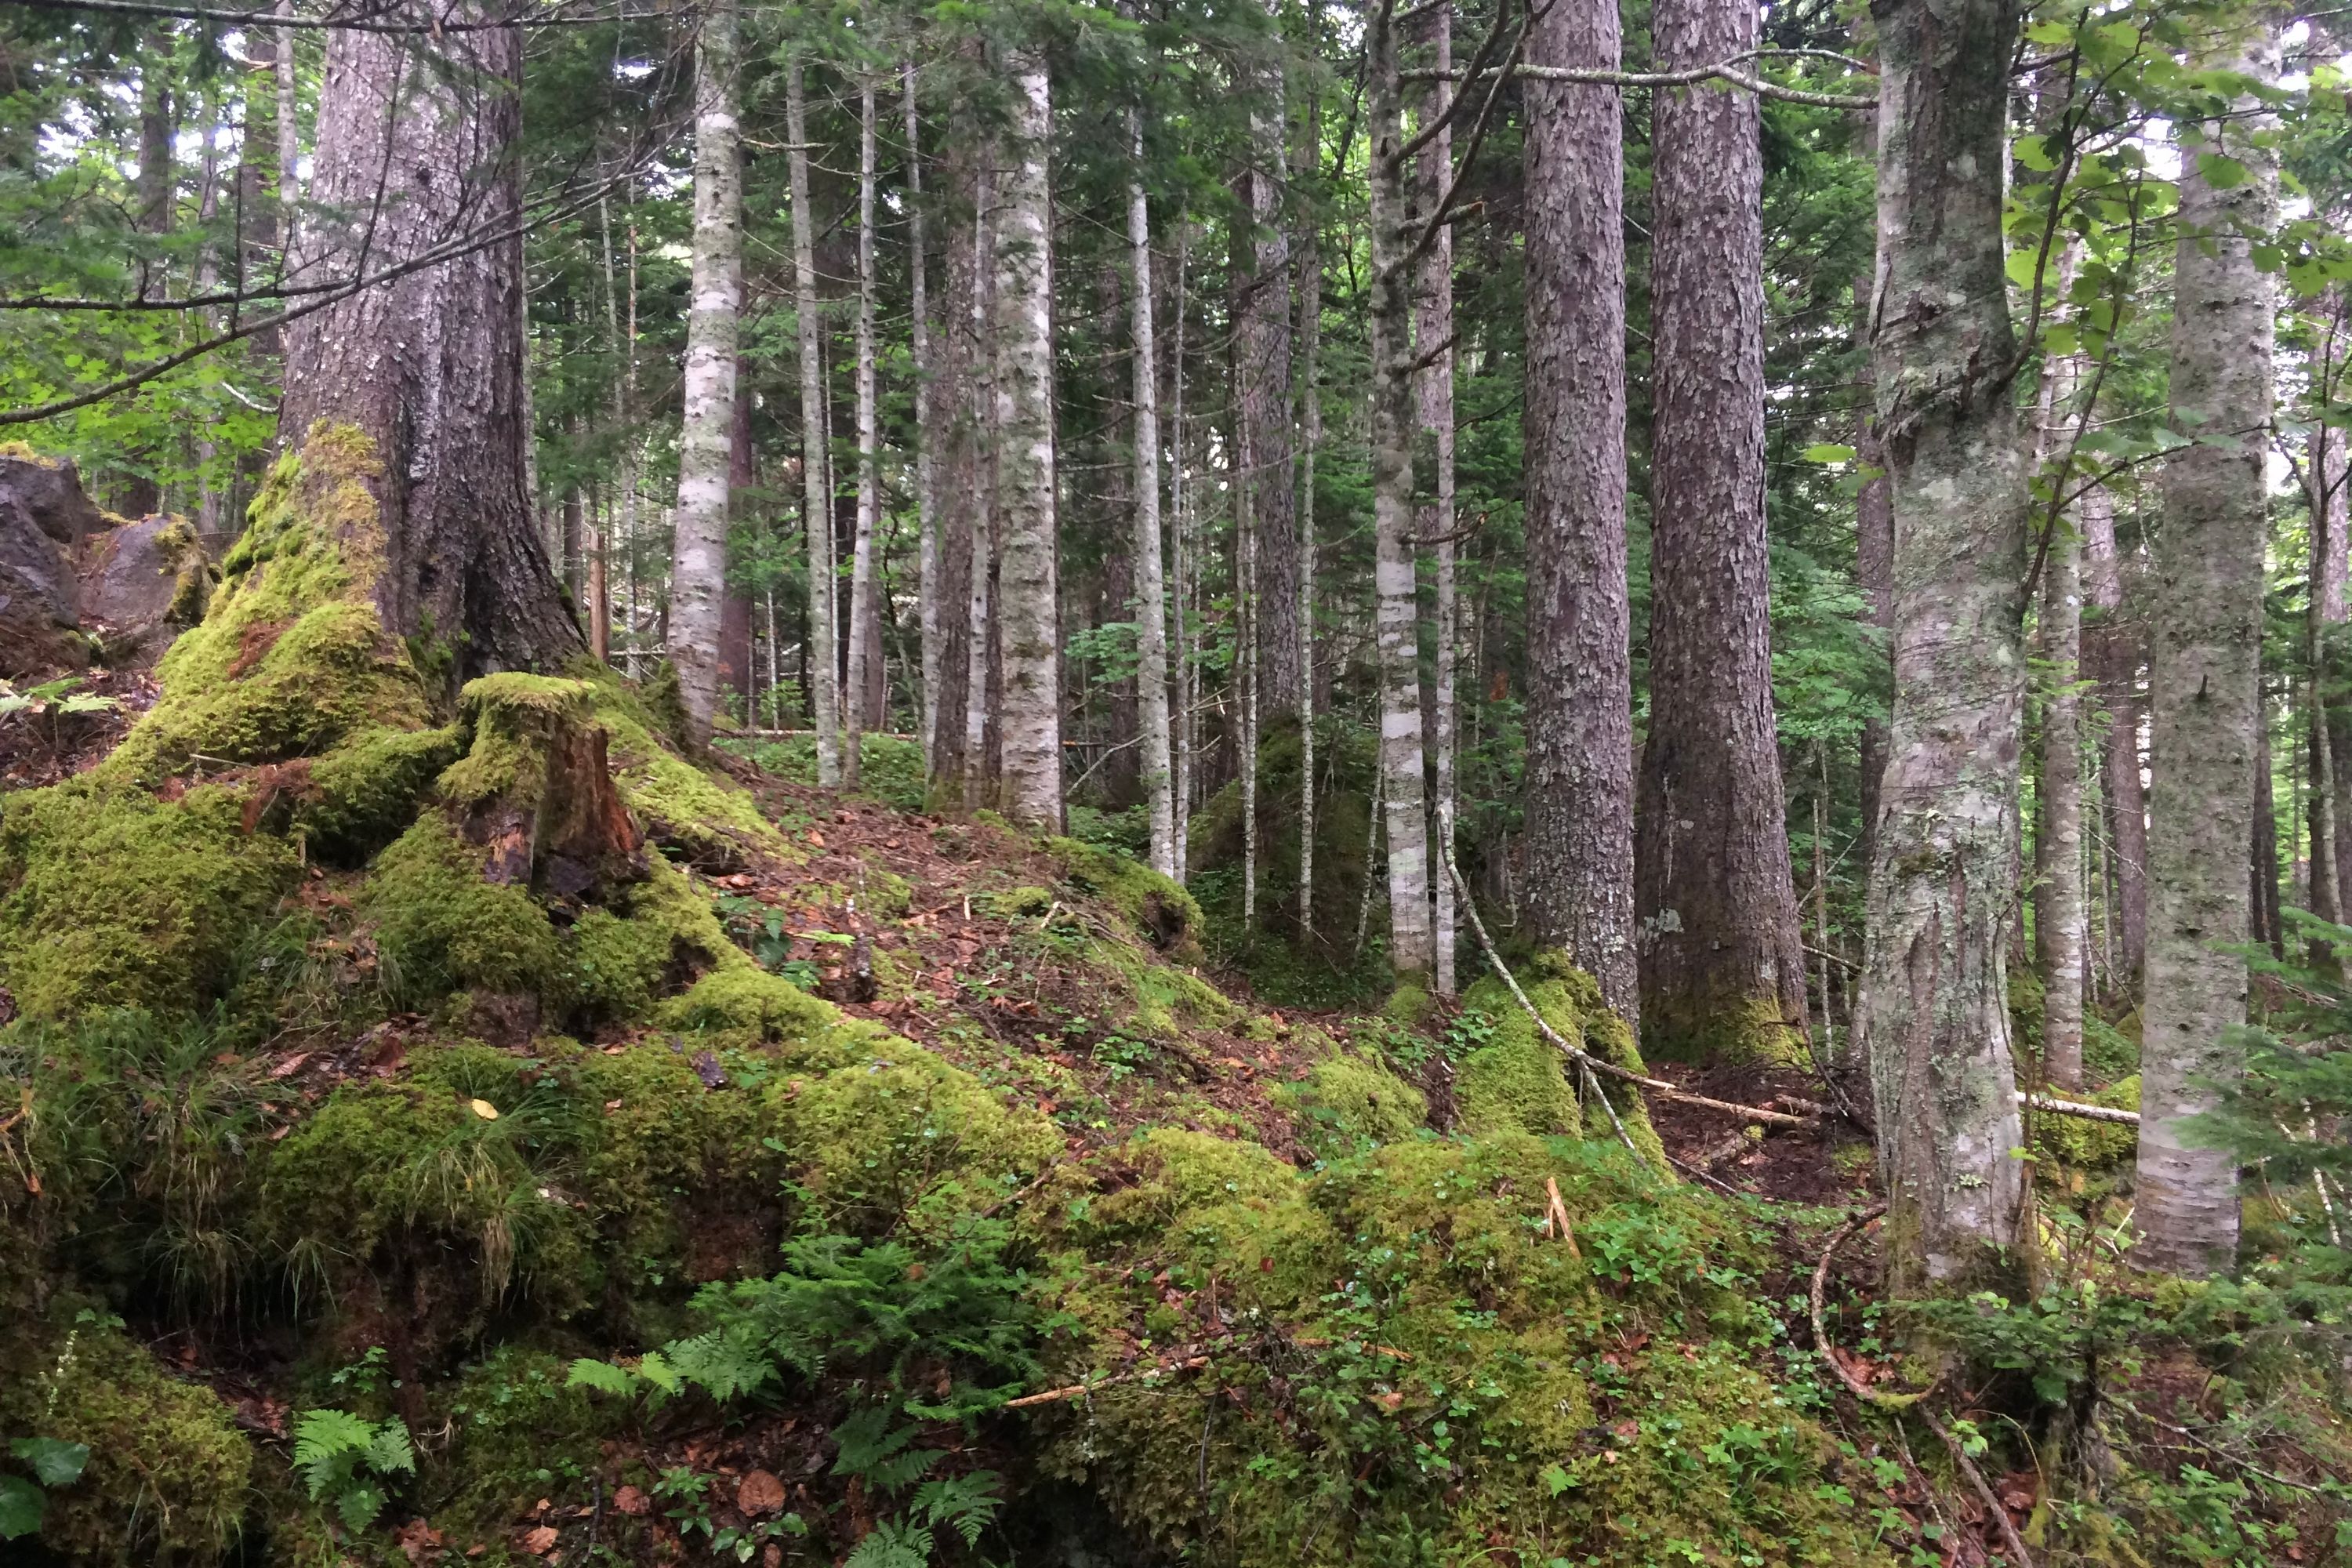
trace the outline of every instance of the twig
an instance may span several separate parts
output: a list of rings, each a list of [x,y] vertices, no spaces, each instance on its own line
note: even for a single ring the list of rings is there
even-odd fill
[[[1087,1396],[1097,1390],[1131,1383],[1145,1382],[1182,1371],[1196,1370],[1207,1364],[1212,1358],[1205,1353],[1137,1372],[1116,1374],[1097,1380],[1072,1384],[1013,1399],[998,1407],[1006,1410],[1034,1407]]]

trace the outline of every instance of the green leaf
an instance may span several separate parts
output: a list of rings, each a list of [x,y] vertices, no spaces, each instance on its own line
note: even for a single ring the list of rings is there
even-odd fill
[[[572,1363],[566,1382],[566,1387],[587,1387],[600,1392],[625,1396],[633,1393],[635,1378],[628,1370],[608,1363],[589,1358],[578,1358]]]
[[[337,1503],[337,1511],[346,1526],[354,1531],[364,1529],[381,1511],[386,1500],[384,1491],[371,1483],[362,1482],[352,1486],[343,1491]]]
[[[2210,189],[2229,190],[2244,184],[2249,177],[2249,172],[2243,163],[2221,154],[2200,153],[2196,156],[2200,174]]]
[[[1828,443],[1809,446],[1801,454],[1803,460],[1813,464],[1836,465],[1853,461],[1856,456],[1856,449],[1850,446]]]
[[[639,1375],[667,1394],[676,1394],[683,1388],[684,1381],[680,1374],[659,1352],[646,1352],[641,1359],[637,1370]]]
[[[44,1487],[61,1487],[72,1484],[82,1475],[90,1451],[88,1445],[50,1438],[27,1438],[12,1441],[10,1450],[15,1457],[26,1462]]]
[[[414,1474],[415,1458],[410,1437],[404,1424],[394,1416],[378,1426],[369,1443],[365,1456],[368,1466],[380,1475],[394,1471]]]
[[[0,1475],[0,1540],[11,1540],[36,1532],[40,1529],[46,1509],[47,1498],[41,1488],[21,1477],[11,1475]]]
[[[1556,1462],[1546,1467],[1539,1474],[1539,1479],[1550,1497],[1557,1498],[1570,1488],[1574,1483],[1566,1469]]]
[[[2017,162],[2028,169],[2038,172],[2053,172],[2058,166],[2058,159],[2050,148],[2048,137],[2038,134],[2029,134],[2017,139],[2013,150]]]

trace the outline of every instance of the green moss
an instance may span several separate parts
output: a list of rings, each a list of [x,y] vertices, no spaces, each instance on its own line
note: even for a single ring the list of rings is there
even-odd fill
[[[483,853],[462,840],[438,814],[428,814],[379,857],[359,904],[362,911],[374,925],[386,990],[410,1005],[427,1002],[464,988],[556,998],[564,967],[561,943],[545,913],[524,889],[485,881]]]
[[[227,982],[237,942],[273,908],[299,874],[298,858],[283,841],[244,831],[241,797],[228,789],[205,786],[168,803],[138,789],[86,777],[10,798],[0,830],[0,977],[26,1017],[62,1021],[96,1009],[127,1005],[174,1016],[200,1011]]]
[[[39,1541],[69,1562],[108,1568],[171,1561],[196,1564],[218,1563],[235,1542],[246,1508],[253,1453],[226,1405],[207,1387],[178,1381],[115,1322],[86,1311],[71,1321],[60,1311],[42,1329],[0,1336],[0,1357],[10,1370],[0,1381],[0,1432],[88,1445],[89,1455],[80,1479],[50,1491]]]
[[[1417,1028],[1428,1022],[1434,1011],[1434,1004],[1422,977],[1408,976],[1403,978],[1393,987],[1381,1010],[1382,1016],[1393,1023],[1407,1028]]]
[[[320,852],[333,858],[362,859],[397,837],[413,819],[419,802],[438,774],[458,757],[464,732],[455,726],[420,730],[372,728],[357,732],[312,762],[308,772],[311,791],[297,806],[293,822]]]
[[[1108,902],[1136,936],[1182,963],[1199,962],[1198,936],[1203,923],[1200,906],[1181,885],[1139,861],[1073,838],[1050,837],[1043,845],[1077,890]]]
[[[497,800],[524,810],[537,807],[548,784],[551,744],[562,731],[588,721],[591,688],[586,681],[501,671],[469,682],[460,693],[460,714],[471,735],[466,754],[441,773],[437,789],[444,802],[460,812]]]
[[[1454,1091],[1465,1131],[1515,1130],[1538,1134],[1580,1131],[1585,1137],[1616,1140],[1616,1129],[1598,1101],[1586,1108],[1569,1066],[1497,977],[1478,980],[1464,995],[1465,1007],[1480,1011],[1493,1021],[1492,1038],[1456,1061]],[[1556,951],[1539,953],[1519,972],[1520,984],[1554,1032],[1596,1057],[1636,1072],[1647,1070],[1628,1028],[1602,1005],[1596,982]],[[1601,1086],[1639,1152],[1662,1173],[1671,1170],[1637,1090],[1609,1080]]]
[[[1138,945],[1120,940],[1090,941],[1083,950],[1087,962],[1104,973],[1118,979],[1132,1005],[1122,1024],[1131,1032],[1157,1037],[1179,1037],[1194,1028],[1225,1028],[1241,1017],[1243,1010],[1221,992],[1189,970],[1157,961]]]
[[[1787,1021],[1778,996],[1693,997],[1677,1006],[1643,1005],[1643,1033],[1646,1056],[1659,1059],[1692,1062],[1718,1062],[1793,1067],[1805,1065],[1809,1059],[1801,1032]]]
[[[1024,885],[978,895],[974,905],[990,917],[997,920],[1040,919],[1050,913],[1057,900],[1050,889],[1041,887]]]
[[[2138,1130],[2135,1124],[2115,1123],[2038,1111],[2032,1114],[2034,1149],[2040,1157],[2077,1171],[2101,1171],[2117,1168],[2135,1156]],[[2088,1096],[2065,1096],[2108,1108],[2136,1110],[2140,1110],[2140,1077],[2137,1073]]]
[[[273,467],[200,624],[177,638],[156,669],[163,695],[100,770],[111,777],[153,784],[206,759],[236,763],[269,763],[320,754],[363,728],[420,729],[430,721],[428,693],[401,642],[385,632],[372,599],[383,556],[382,526],[369,483],[381,472],[371,446],[356,429],[315,426],[299,453],[289,453]]]
[[[785,1130],[782,1139],[796,1184],[833,1226],[872,1233],[905,1224],[919,1232],[943,1231],[956,1217],[993,1207],[1059,1153],[1062,1140],[1051,1122],[1032,1110],[1010,1108],[979,1080],[905,1040],[885,1039],[873,1058],[771,1091],[771,1110]]]
[[[625,919],[597,909],[585,913],[572,928],[570,989],[573,1002],[584,1016],[595,1020],[625,1020],[649,1016],[676,956],[672,932],[657,923]]]
[[[794,863],[803,858],[786,841],[747,791],[686,761],[663,742],[664,726],[615,672],[583,659],[572,671],[586,685],[591,714],[608,732],[614,781],[625,803],[657,842],[674,846],[698,860],[731,865],[751,852]]]
[[[604,1467],[609,1441],[625,1434],[635,1412],[625,1401],[600,1399],[569,1383],[569,1361],[546,1350],[509,1344],[465,1369],[445,1397],[453,1442],[426,1478],[447,1488],[431,1515],[453,1543],[503,1541],[513,1521],[530,1513],[537,1499],[549,1494],[548,1470],[563,1476],[596,1472]]]
[[[1378,1061],[1349,1052],[1336,1051],[1315,1066],[1304,1080],[1283,1086],[1277,1095],[1297,1120],[1302,1139],[1322,1162],[1332,1162],[1412,1136],[1426,1121],[1427,1107],[1424,1096]]]

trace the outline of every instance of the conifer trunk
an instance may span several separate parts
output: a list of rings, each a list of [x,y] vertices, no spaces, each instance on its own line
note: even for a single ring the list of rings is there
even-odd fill
[[[2189,1126],[2242,1070],[2242,1050],[2232,1027],[2245,1022],[2248,978],[2241,944],[2252,930],[2244,863],[2262,730],[2259,686],[2266,507],[2263,439],[2272,414],[2273,294],[2247,237],[2266,232],[2275,214],[2276,153],[2254,142],[2270,121],[2248,97],[2229,119],[2184,122],[2170,373],[2171,426],[2192,442],[2168,458],[2162,476],[2164,530],[2157,550],[2151,634],[2152,804],[2148,874],[2150,890],[2136,1216],[2141,1237],[2136,1261],[2196,1278],[2234,1270],[2240,1215],[2232,1156],[2196,1137]],[[2210,59],[2265,80],[2275,72],[2276,47],[2255,22]],[[2235,159],[2246,175],[2221,185],[2206,177],[2205,157]]]
[[[737,344],[740,304],[742,194],[736,78],[737,7],[733,0],[719,0],[702,16],[697,37],[697,91],[694,174],[695,210],[677,506],[674,510],[668,658],[676,673],[690,743],[708,743],[718,708],[736,407]]]
[[[1772,699],[1769,560],[1764,512],[1764,400],[1760,121],[1755,95],[1712,82],[1660,90],[1654,110],[1654,234],[1651,271],[1655,354],[1649,720],[1633,814],[1644,1047],[1655,1054],[1706,1059],[1774,1059],[1786,1056],[1805,1018],[1805,988]],[[1653,15],[1658,68],[1672,71],[1741,57],[1756,46],[1759,8],[1742,0],[1660,0]]]
[[[426,637],[452,650],[453,678],[495,668],[553,668],[581,647],[580,634],[562,604],[526,486],[521,310],[522,247],[518,237],[361,292],[289,325],[280,430],[292,450],[317,419],[353,424],[373,441],[383,473],[373,483],[386,540],[375,600],[389,632]],[[364,243],[376,267],[424,254],[467,227],[511,226],[520,207],[515,151],[520,131],[520,30],[490,26],[451,35],[447,60],[429,67],[400,35],[332,32],[318,125],[313,195],[345,216],[339,227],[313,235],[309,250],[356,258]],[[378,212],[379,178],[390,184]]]
[[[1262,721],[1270,722],[1296,712],[1299,675],[1297,624],[1297,538],[1292,490],[1294,483],[1290,241],[1283,213],[1283,178],[1286,158],[1284,64],[1278,56],[1262,68],[1249,88],[1258,95],[1251,106],[1247,158],[1239,192],[1248,217],[1235,271],[1234,374],[1241,475],[1256,546],[1251,584],[1252,615],[1257,632],[1252,655]]]
[[[1323,432],[1319,372],[1322,265],[1317,218],[1304,220],[1296,249],[1299,353],[1299,477],[1297,507],[1298,598],[1296,632],[1298,649],[1300,748],[1298,922],[1301,946],[1311,944],[1315,934],[1317,800],[1316,705],[1314,641],[1316,619],[1316,460]],[[1297,170],[1302,184],[1318,175],[1320,153],[1319,100],[1310,97]]]
[[[1405,205],[1400,79],[1393,0],[1381,0],[1370,20],[1366,76],[1370,244],[1371,459],[1374,491],[1376,626],[1381,689],[1381,771],[1384,784],[1391,931],[1389,960],[1401,985],[1428,985],[1434,973],[1415,555],[1412,538],[1413,426],[1410,225]]]
[[[829,457],[824,437],[825,403],[814,265],[814,215],[810,205],[804,84],[801,61],[795,56],[785,63],[789,195],[793,227],[794,297],[799,353],[803,493],[803,510],[807,558],[810,689],[819,785],[831,788],[842,783],[836,648]]]
[[[997,634],[994,620],[995,546],[1000,488],[996,472],[1003,435],[998,391],[1002,377],[996,359],[994,321],[997,284],[996,151],[990,147],[976,175],[971,340],[972,376],[970,397],[974,444],[966,622],[966,699],[963,718],[963,807],[968,813],[986,805],[992,775],[990,742]]]
[[[1614,88],[1532,79],[1526,83],[1527,287],[1526,449],[1528,680],[1526,879],[1534,934],[1594,974],[1608,1005],[1638,1029],[1639,1002],[1634,939],[1630,630],[1624,529],[1626,489],[1622,123]],[[1531,26],[1527,56],[1535,66],[1618,69],[1621,27],[1615,0],[1559,0]]]
[[[915,476],[919,542],[919,618],[920,643],[919,738],[926,779],[936,773],[939,716],[947,644],[940,579],[944,567],[937,491],[934,367],[927,284],[926,221],[922,179],[923,167],[915,62],[910,57],[902,67],[910,301],[915,440]]]
[[[2119,939],[2118,964],[2125,992],[2137,993],[2143,970],[2147,931],[2147,821],[2139,744],[2141,710],[2137,689],[2142,646],[2136,621],[2127,616],[2123,566],[2116,548],[2114,493],[2101,485],[2085,493],[2077,505],[2086,579],[2086,614],[2083,635],[2086,672],[2094,676],[2105,722],[2101,769],[2113,850],[2114,920]]]
[[[1052,208],[1047,163],[1051,132],[1050,84],[1042,55],[1022,51],[1006,62],[1013,91],[998,211],[996,342],[1000,421],[997,470],[1004,534],[998,575],[1001,595],[1003,804],[1007,817],[1031,826],[1059,829],[1062,805],[1051,243]]]
[[[1871,1060],[1881,1178],[1889,1199],[1890,1285],[1904,1294],[1982,1274],[2020,1240],[2024,1194],[2006,989],[2005,950],[2016,895],[2012,855],[2021,743],[2027,474],[2010,391],[2016,350],[2005,282],[2001,215],[2007,75],[2018,18],[2007,0],[1880,0],[1879,282],[1873,310],[1875,389],[1885,457],[1892,482],[1895,698],[1870,885],[1869,931],[1855,1023]]]

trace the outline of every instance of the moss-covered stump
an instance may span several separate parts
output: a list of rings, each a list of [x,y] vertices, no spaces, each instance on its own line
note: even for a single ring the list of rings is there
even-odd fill
[[[1472,1134],[1512,1131],[1538,1134],[1577,1131],[1589,1138],[1614,1141],[1617,1135],[1607,1107],[1586,1100],[1570,1066],[1499,979],[1488,974],[1465,991],[1463,1005],[1491,1022],[1490,1038],[1456,1060],[1454,1089],[1462,1130]],[[1630,1028],[1602,1003],[1596,981],[1557,951],[1539,953],[1517,972],[1521,988],[1559,1037],[1599,1058],[1632,1071],[1647,1071]],[[1637,1150],[1661,1173],[1671,1170],[1638,1089],[1603,1079],[1601,1088]]]

